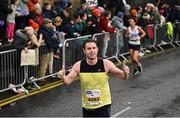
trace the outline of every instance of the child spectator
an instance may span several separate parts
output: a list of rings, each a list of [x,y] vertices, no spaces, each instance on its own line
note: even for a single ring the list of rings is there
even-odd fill
[[[9,8],[8,0],[0,0],[0,44],[1,46],[3,42],[4,44],[7,40],[6,26],[7,22],[6,24],[7,14],[8,14],[12,12],[12,10],[13,9]]]
[[[11,0],[11,8],[13,11],[13,12],[7,15],[7,32],[8,42],[13,42],[14,38],[14,34],[15,24],[15,18],[16,14],[17,16],[21,15],[21,13],[16,11],[17,6],[18,2],[17,0]]]

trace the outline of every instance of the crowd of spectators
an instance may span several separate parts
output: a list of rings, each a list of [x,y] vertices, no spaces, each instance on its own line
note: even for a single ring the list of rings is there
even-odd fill
[[[118,24],[117,29],[123,29],[129,25],[127,21],[128,16],[134,16],[138,25],[144,27],[150,24],[163,24],[168,21],[172,22],[179,21],[180,17],[179,11],[180,7],[178,4],[171,6],[164,0],[158,0],[156,4],[151,3],[147,3],[146,6],[131,6],[124,0],[113,0],[116,2],[110,2],[107,0],[97,0],[97,3],[93,6],[88,4],[86,0],[81,0],[81,5],[77,10],[72,12],[72,4],[70,0],[60,0],[59,5],[55,7],[50,2],[46,2],[42,5],[40,5],[40,0],[1,0],[0,3],[0,44],[12,43],[16,37],[14,35],[16,30],[20,29],[24,29],[25,27],[30,26],[35,30],[39,30],[39,29],[43,24],[43,20],[46,18],[50,19],[56,27],[56,31],[63,32],[66,38],[72,38],[80,36],[85,35],[93,34],[106,31],[107,32],[114,32],[113,25],[111,24]],[[109,18],[105,16],[110,13]]]

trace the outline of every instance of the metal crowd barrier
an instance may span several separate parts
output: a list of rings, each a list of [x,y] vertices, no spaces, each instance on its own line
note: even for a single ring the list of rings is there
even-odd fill
[[[27,92],[25,88],[23,86],[26,82],[28,72],[26,71],[27,69],[26,67],[22,67],[18,66],[20,65],[20,53],[16,50],[10,50],[6,51],[0,52],[0,92],[3,92],[8,90],[11,89],[10,85],[16,85],[13,87],[19,87],[23,88],[25,92]]]
[[[180,22],[176,22],[174,28],[174,40],[173,40],[180,48],[180,43],[179,45],[180,41]]]
[[[167,24],[163,24],[163,25],[158,24],[156,25],[155,26],[155,30],[156,34],[155,37],[156,41],[156,44],[163,52],[164,50],[161,45],[170,44],[175,48],[175,45],[171,42],[173,42],[173,37],[167,35],[166,31],[167,29]]]
[[[93,36],[90,35],[86,35],[88,36],[83,36],[75,38],[67,39],[64,41],[63,52],[63,65],[66,70],[72,69],[71,68],[75,62],[79,61],[80,59],[84,58],[83,53],[83,45],[84,41],[85,41]]]
[[[84,58],[84,55],[82,50],[84,41],[85,41],[90,38],[97,41],[100,47],[99,49],[99,53],[98,55],[103,58],[107,58],[109,59],[114,58],[120,62],[119,57],[121,57],[125,60],[128,61],[128,59],[123,55],[129,54],[128,49],[128,40],[125,39],[122,31],[118,31],[117,33],[108,33],[106,32],[93,35],[93,39],[91,35],[83,36],[76,38],[66,39],[63,43],[63,47],[64,48],[60,49],[59,59],[57,59],[53,57],[52,58],[46,71],[46,73],[44,77],[40,77],[39,74],[39,65],[35,66],[20,66],[20,52],[16,50],[11,50],[0,52],[0,64],[1,62],[0,69],[0,92],[3,92],[12,89],[8,86],[11,84],[17,85],[14,87],[21,87],[28,93],[24,87],[23,87],[28,81],[35,84],[40,90],[40,88],[36,83],[36,81],[38,81],[42,79],[52,77],[53,75],[57,75],[58,71],[64,66],[66,70],[70,70],[73,64],[79,60]],[[166,25],[160,25],[152,26],[154,32],[153,36],[154,35],[152,39],[147,39],[147,38],[142,40],[142,44],[143,48],[147,48],[151,47],[156,49],[157,51],[161,51],[155,47],[159,46],[161,50],[164,50],[162,46],[161,41],[165,41],[169,43],[173,48],[175,47],[174,43],[176,43],[180,48],[180,36],[179,38],[180,32],[180,23],[176,23],[174,29],[174,35],[172,39],[167,39],[169,38],[165,35],[166,29]],[[39,48],[39,52],[40,62],[41,60],[41,56],[46,53],[47,50],[45,45],[43,45]],[[148,27],[144,28],[147,30]]]

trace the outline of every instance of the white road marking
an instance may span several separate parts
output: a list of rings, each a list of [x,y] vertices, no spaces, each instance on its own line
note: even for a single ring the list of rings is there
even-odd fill
[[[112,118],[117,117],[127,111],[131,109],[131,107],[128,107],[124,109],[117,113],[110,117]]]

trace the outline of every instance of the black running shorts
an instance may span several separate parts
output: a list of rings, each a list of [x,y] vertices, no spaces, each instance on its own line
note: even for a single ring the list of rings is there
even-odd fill
[[[140,49],[140,45],[135,45],[129,44],[129,49],[131,49],[139,51]]]

